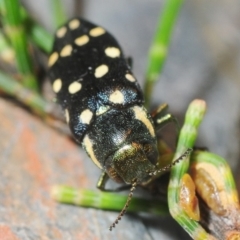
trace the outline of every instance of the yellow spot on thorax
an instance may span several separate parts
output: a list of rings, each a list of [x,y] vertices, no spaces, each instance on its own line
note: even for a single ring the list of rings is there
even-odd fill
[[[110,101],[116,104],[120,104],[124,103],[124,96],[122,92],[118,90],[114,91],[109,97],[109,101]]]

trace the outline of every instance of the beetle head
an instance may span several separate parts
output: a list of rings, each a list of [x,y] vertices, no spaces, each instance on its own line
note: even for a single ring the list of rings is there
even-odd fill
[[[133,143],[125,145],[113,154],[112,161],[112,166],[116,172],[122,179],[126,183],[131,184],[135,179],[139,183],[149,178],[149,172],[154,171],[155,167],[158,157],[158,152],[155,144],[145,143],[144,144],[136,142],[131,142]]]

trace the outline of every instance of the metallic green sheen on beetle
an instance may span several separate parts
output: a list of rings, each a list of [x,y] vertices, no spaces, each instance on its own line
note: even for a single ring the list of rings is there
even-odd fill
[[[118,182],[124,182],[129,184],[136,183],[141,183],[149,178],[149,172],[156,170],[156,164],[158,159],[157,142],[152,118],[143,105],[144,101],[142,92],[138,83],[132,72],[128,62],[124,57],[122,49],[112,35],[103,28],[80,18],[74,18],[57,30],[52,52],[48,60],[49,74],[53,89],[57,96],[57,100],[61,105],[65,112],[66,120],[76,140],[81,144],[95,164],[105,172],[109,177]]]

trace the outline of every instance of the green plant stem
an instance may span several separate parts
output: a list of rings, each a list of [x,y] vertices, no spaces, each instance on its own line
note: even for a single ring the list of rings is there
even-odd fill
[[[26,88],[14,79],[13,79],[7,75],[1,72],[0,73],[0,89],[9,95],[14,97],[25,104],[27,106],[34,112],[42,117],[47,117],[50,111],[50,106],[48,102],[46,101],[37,93],[36,92]]]
[[[150,100],[152,93],[153,87],[158,78],[159,74],[162,70],[167,55],[171,37],[174,25],[183,2],[183,0],[167,0],[164,7],[159,19],[155,35],[151,46],[149,51],[148,60],[148,64],[146,73],[144,90],[145,102],[145,106],[148,108],[150,104]]]
[[[27,33],[33,42],[40,48],[45,52],[48,54],[52,51],[51,50],[53,42],[53,36],[49,33],[42,27],[33,21],[34,20],[29,19],[29,23],[27,27]]]
[[[13,50],[7,41],[3,33],[2,32],[1,30],[0,32],[0,59],[9,64],[12,64],[14,61],[14,57],[15,55]]]
[[[209,236],[199,223],[189,218],[188,216],[180,206],[179,203],[180,202],[179,195],[182,176],[188,171],[189,165],[189,158],[180,162],[171,168],[170,181],[168,189],[168,199],[169,209],[171,214],[176,221],[195,239],[201,240],[208,239]],[[180,132],[176,151],[173,159],[176,159],[180,156],[189,148],[193,148],[197,135],[198,128],[204,116],[206,109],[206,103],[201,100],[194,100],[189,106],[186,113],[185,118],[184,124]]]
[[[55,26],[55,28],[57,28],[63,24],[65,21],[66,23],[67,18],[63,9],[62,2],[59,0],[51,0],[50,2],[51,6],[53,19]]]
[[[4,0],[4,5],[5,9],[3,17],[4,28],[6,33],[9,38],[14,49],[17,63],[18,70],[22,75],[22,81],[23,85],[30,89],[34,90],[38,90],[38,84],[33,72],[33,66],[32,66],[28,50],[26,34],[24,29],[20,12],[20,5],[18,0]]]
[[[52,47],[53,41],[53,35],[48,32],[41,26],[32,19],[28,14],[26,10],[22,7],[21,8],[21,13],[22,21],[24,21],[25,22],[26,32],[28,36],[37,46],[47,53],[50,53]]]
[[[127,199],[127,196],[116,193],[104,192],[90,190],[84,189],[76,189],[71,187],[63,186],[58,186],[52,187],[52,197],[57,201],[64,203],[78,205],[84,207],[89,207],[101,209],[117,211],[121,211]],[[168,208],[166,202],[158,200],[152,200],[134,197],[133,197],[130,205],[129,206],[128,211],[137,213],[141,212],[145,212],[152,213],[158,215],[162,215],[169,214]]]
[[[45,52],[49,54],[51,50],[53,42],[53,35],[48,32],[41,26],[37,23],[30,17],[25,9],[21,6],[20,8],[20,12],[22,20],[25,24],[26,30],[26,32],[28,36],[37,46]],[[5,14],[3,0],[0,0],[0,15],[4,15]]]

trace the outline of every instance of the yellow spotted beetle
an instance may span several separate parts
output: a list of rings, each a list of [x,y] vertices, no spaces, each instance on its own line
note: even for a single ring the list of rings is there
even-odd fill
[[[80,18],[74,18],[57,30],[52,52],[49,58],[48,64],[49,68],[49,75],[52,83],[53,91],[57,94],[57,99],[65,111],[66,120],[76,140],[81,144],[95,164],[103,171],[98,183],[98,188],[104,190],[106,181],[109,177],[117,182],[123,182],[132,185],[128,200],[118,218],[118,221],[126,210],[132,195],[132,192],[136,185],[150,179],[152,175],[169,168],[170,166],[163,169],[157,167],[158,157],[156,131],[174,118],[170,115],[165,116],[166,107],[161,107],[151,116],[144,107],[144,103],[143,94],[137,81],[131,70],[128,62],[124,57],[122,49],[112,35],[108,33],[105,29]],[[183,158],[189,152],[186,152],[182,157],[176,160],[173,164]],[[117,222],[117,219],[110,228],[114,227]]]

